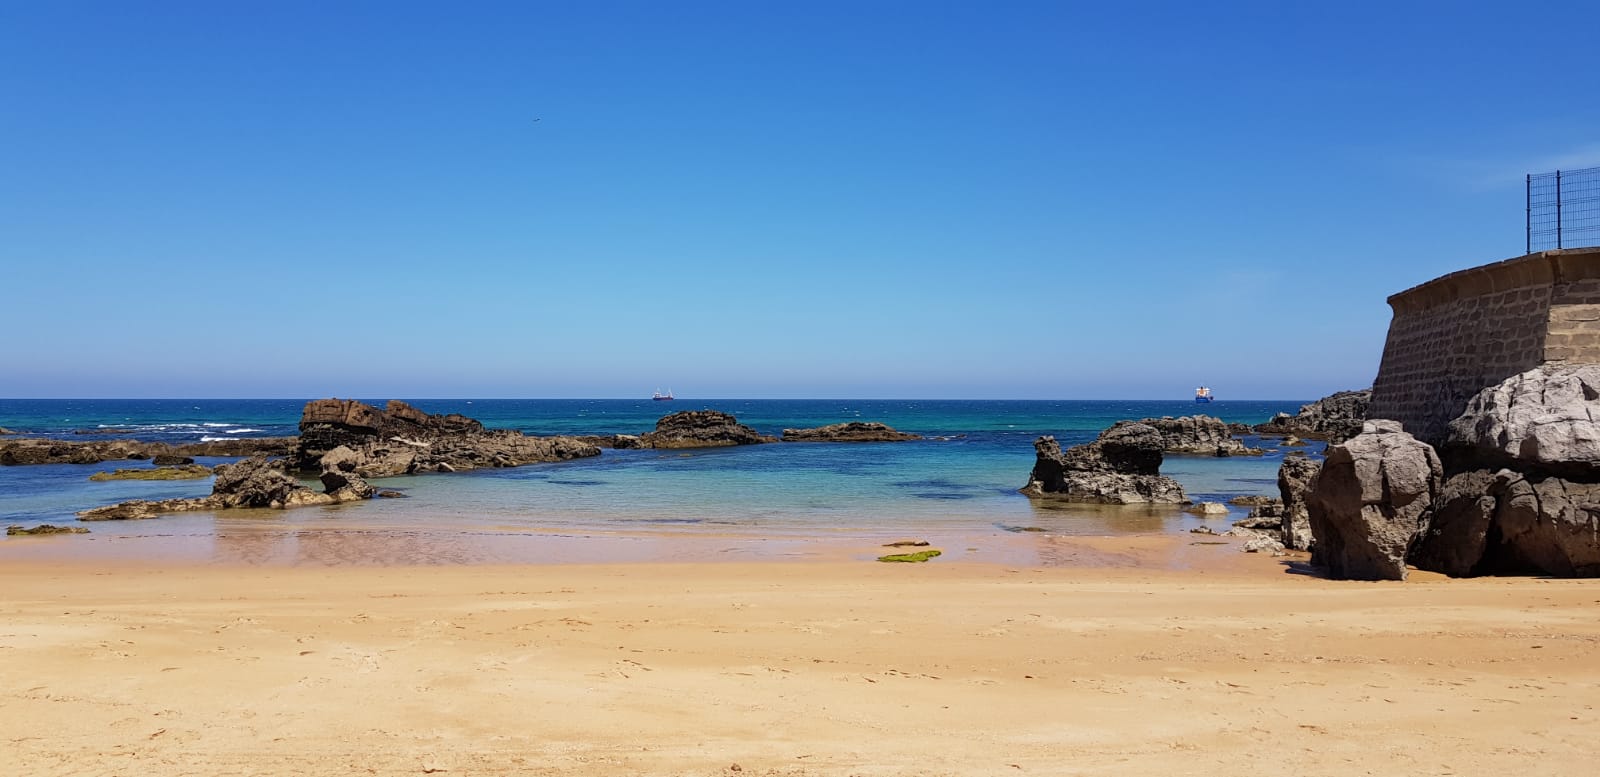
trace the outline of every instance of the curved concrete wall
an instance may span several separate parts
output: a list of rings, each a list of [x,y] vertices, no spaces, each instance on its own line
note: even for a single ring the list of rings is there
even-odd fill
[[[1547,363],[1600,362],[1600,248],[1542,252],[1456,272],[1393,295],[1388,300],[1393,313],[1368,417],[1399,420],[1409,433],[1436,446],[1443,442],[1449,421],[1460,414],[1470,396],[1513,375]]]

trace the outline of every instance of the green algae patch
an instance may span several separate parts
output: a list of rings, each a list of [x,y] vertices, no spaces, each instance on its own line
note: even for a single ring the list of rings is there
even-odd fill
[[[8,526],[5,533],[9,536],[43,535],[60,534],[70,534],[89,533],[89,529],[81,527],[58,526],[50,524],[43,524],[30,528],[25,528],[20,525]]]
[[[908,553],[883,555],[877,558],[878,562],[901,563],[910,563],[925,562],[935,557],[942,555],[942,551],[936,548]]]
[[[99,472],[89,477],[90,481],[135,480],[158,481],[198,479],[208,477],[213,474],[210,468],[203,465],[184,465],[186,466],[148,468],[118,469],[112,472]]]

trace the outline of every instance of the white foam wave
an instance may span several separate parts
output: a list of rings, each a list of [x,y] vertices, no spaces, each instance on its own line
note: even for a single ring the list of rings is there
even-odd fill
[[[225,430],[224,434],[237,434],[253,432],[262,432],[262,429],[248,428],[239,428],[237,429],[233,429]]]
[[[237,439],[234,438],[219,436],[202,436],[199,441],[204,442],[227,441]]]
[[[205,422],[200,425],[207,427],[225,427],[232,426],[235,424],[227,423],[221,423]]]

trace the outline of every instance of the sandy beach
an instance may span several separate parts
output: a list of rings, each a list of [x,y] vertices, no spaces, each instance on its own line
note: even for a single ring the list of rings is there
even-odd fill
[[[1298,564],[1215,549],[1211,562],[1185,568],[1139,560],[1171,557],[1189,539],[1169,537],[1064,539],[1089,558],[1136,562],[1045,568],[967,562],[896,565],[842,561],[336,568],[9,560],[0,570],[0,755],[13,774],[478,774],[891,775],[918,774],[1590,774],[1600,749],[1600,591],[1591,580],[1449,579],[1423,574],[1404,584],[1330,582],[1303,574]]]

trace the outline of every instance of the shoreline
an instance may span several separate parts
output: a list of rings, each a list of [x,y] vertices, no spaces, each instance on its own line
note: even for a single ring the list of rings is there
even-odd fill
[[[1406,583],[1338,583],[1296,574],[1266,558],[1256,565],[1204,571],[1126,567],[1017,568],[1000,564],[660,563],[398,567],[316,567],[24,562],[0,564],[0,713],[13,722],[0,754],[26,773],[564,774],[569,775],[1243,774],[1269,771],[1341,776],[1387,768],[1406,773],[1581,775],[1592,770],[1600,677],[1600,594],[1589,581],[1512,578],[1452,580],[1419,574]]]

